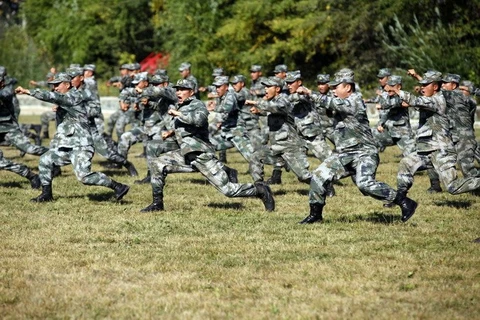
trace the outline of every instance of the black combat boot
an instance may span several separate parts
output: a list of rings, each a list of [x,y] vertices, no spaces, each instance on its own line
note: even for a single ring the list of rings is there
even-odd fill
[[[32,190],[33,189],[38,189],[41,187],[41,183],[39,177],[39,175],[34,173],[31,171],[29,171],[26,177],[30,182]]]
[[[46,202],[53,201],[52,191],[52,187],[51,184],[49,185],[42,185],[42,192],[38,197],[34,198],[31,199],[31,202]]]
[[[323,220],[323,215],[322,217],[324,204],[314,203],[310,205],[310,214],[301,221],[298,223],[302,224],[321,223]]]
[[[151,181],[151,177],[150,170],[147,171],[147,176],[143,179],[139,180],[135,180],[134,184],[149,184]]]
[[[223,168],[225,172],[226,172],[228,176],[229,182],[234,183],[238,183],[238,171],[235,169],[229,167],[225,165],[224,164]]]
[[[406,196],[406,192],[402,191],[397,191],[397,193],[396,197],[393,202],[401,207],[402,214],[401,221],[405,222],[410,219],[413,214],[414,214],[416,209],[418,205],[415,201],[407,197]]]
[[[49,133],[47,130],[43,132],[42,139],[49,139]]]
[[[135,167],[131,162],[127,161],[126,161],[124,165],[123,165],[128,171],[131,177],[132,176],[138,176],[138,173]]]
[[[162,211],[164,210],[163,195],[163,193],[158,193],[160,194],[153,193],[153,199],[152,203],[148,206],[140,210],[140,212],[145,212]]]
[[[257,195],[256,196],[261,199],[265,207],[266,212],[267,211],[274,211],[275,209],[275,203],[272,192],[269,186],[263,182],[257,182],[253,185],[255,185],[257,191]]]
[[[268,179],[266,183],[270,185],[276,184],[280,184],[282,183],[281,176],[282,178],[282,173],[281,169],[274,169],[272,173],[272,176]]]
[[[435,179],[436,180],[430,180],[430,186],[427,190],[427,192],[431,194],[438,193],[442,192],[442,187],[441,189],[440,181]]]
[[[31,127],[36,133],[36,135],[41,136],[41,125],[36,124],[38,125],[33,124],[35,125],[32,125]]]
[[[221,150],[219,153],[219,161],[223,163],[224,164],[228,163],[227,162],[227,157],[226,150]]]
[[[114,190],[115,194],[116,200],[119,201],[127,194],[129,190],[129,186],[117,182],[112,179],[112,183],[110,186],[111,189]]]

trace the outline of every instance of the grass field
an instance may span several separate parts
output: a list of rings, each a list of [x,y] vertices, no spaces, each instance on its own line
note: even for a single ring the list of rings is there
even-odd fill
[[[116,203],[110,189],[81,185],[68,165],[53,183],[54,203],[37,204],[28,201],[40,193],[30,188],[28,181],[10,172],[0,171],[0,229],[0,318],[7,319],[266,319],[480,319],[480,245],[471,241],[480,236],[480,197],[470,194],[455,196],[444,193],[431,195],[427,193],[428,177],[419,174],[409,195],[420,203],[417,212],[407,223],[400,223],[400,208],[385,209],[379,201],[361,195],[348,178],[336,186],[337,196],[328,200],[324,213],[325,223],[305,226],[297,224],[308,212],[308,186],[298,182],[292,173],[283,173],[283,185],[273,186],[277,210],[266,214],[259,199],[230,199],[217,192],[200,174],[177,174],[168,177],[165,192],[165,212],[142,214],[138,211],[152,202],[150,185],[135,185],[124,170],[104,170],[118,181],[132,186],[122,203]],[[394,186],[399,152],[395,146],[382,153],[377,178]],[[251,182],[246,163],[237,152],[228,151],[228,165],[240,170],[239,181]],[[39,158],[29,155],[19,159],[18,151],[9,147],[1,147],[7,157],[25,163],[36,170]],[[141,146],[136,144],[129,155],[143,178],[146,172],[145,160],[133,157],[141,152]],[[95,156],[92,170],[103,170],[99,164],[103,159]],[[314,169],[320,163],[312,157],[311,165]],[[24,121],[39,122],[38,118],[24,118]]]

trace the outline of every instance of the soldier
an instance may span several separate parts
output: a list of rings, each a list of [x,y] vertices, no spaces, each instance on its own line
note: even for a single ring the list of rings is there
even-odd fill
[[[12,130],[14,130],[18,136],[18,123],[16,122],[14,105],[12,102],[12,87],[4,87],[5,79],[4,74],[0,73],[0,141],[8,140],[7,136],[12,134]],[[37,189],[40,187],[40,181],[38,175],[32,172],[27,166],[5,159],[1,150],[0,151],[0,170],[7,170],[18,174],[28,179],[30,182],[32,188]]]
[[[100,98],[98,92],[98,88],[97,83],[95,79],[95,72],[96,66],[93,64],[86,64],[83,68],[84,72],[83,77],[84,83],[84,87],[90,91],[92,95],[92,99],[88,105],[95,104],[96,113],[93,117],[97,130],[101,135],[104,131],[104,117],[101,109]],[[89,116],[92,117],[92,115]]]
[[[472,110],[477,110],[477,103],[475,99],[473,98],[472,94],[475,90],[474,86],[472,82],[467,80],[463,80],[465,81],[462,81],[461,86],[459,87],[462,92],[467,98],[469,103]],[[475,158],[479,164],[480,162],[480,144],[477,140],[477,146],[475,150]],[[475,114],[473,114],[473,117],[475,117]]]
[[[199,90],[201,92],[207,92],[208,96],[207,94],[208,99],[212,99],[217,97],[216,88],[215,86],[211,85],[210,86],[204,87],[200,87]],[[212,72],[212,75],[213,79],[220,76],[225,76],[223,68],[214,68]]]
[[[333,122],[333,118],[331,114],[324,108],[320,107],[321,102],[328,97],[332,97],[329,85],[330,78],[330,74],[318,74],[316,78],[317,80],[317,92],[310,93],[311,98],[315,103],[317,114],[319,118],[320,126],[322,128],[325,139],[326,137],[332,143],[334,143],[333,134],[334,129]]]
[[[87,110],[85,106],[85,98],[81,92],[71,86],[71,78],[65,73],[58,73],[50,83],[54,85],[54,93],[46,90],[35,89],[32,91],[19,87],[15,90],[19,94],[27,94],[46,102],[55,103],[58,107],[57,111],[58,117],[58,125],[56,133],[51,142],[51,149],[41,156],[39,164],[40,178],[42,185],[42,193],[37,197],[32,199],[33,202],[44,202],[53,200],[52,191],[52,170],[54,165],[61,166],[72,164],[73,168],[78,180],[87,185],[93,185],[104,186],[113,189],[117,200],[121,200],[128,191],[129,187],[113,180],[104,174],[99,172],[91,172],[91,160],[94,154],[93,142],[88,123]]]
[[[335,79],[329,83],[334,91],[335,98],[326,98],[322,106],[334,112],[335,125],[334,136],[336,149],[313,173],[310,185],[309,201],[310,207],[310,214],[299,223],[308,224],[322,221],[328,184],[345,177],[352,176],[355,183],[362,193],[379,200],[392,201],[401,207],[402,213],[401,221],[406,222],[414,213],[417,206],[416,202],[397,192],[386,184],[375,179],[376,172],[379,161],[378,152],[374,142],[368,119],[364,102],[360,94],[356,91],[353,71],[349,69],[342,69],[335,74]]]
[[[480,178],[468,177],[460,180],[457,176],[457,172],[455,166],[457,160],[457,156],[450,132],[450,123],[447,114],[447,102],[441,91],[442,76],[440,72],[432,70],[425,73],[423,78],[419,76],[413,71],[409,70],[409,74],[421,79],[419,83],[421,86],[421,97],[415,97],[411,93],[403,91],[399,89],[393,89],[408,106],[416,107],[420,109],[420,118],[419,127],[416,137],[416,151],[403,158],[400,162],[397,178],[398,193],[405,195],[413,184],[414,175],[416,171],[434,168],[439,175],[440,180],[451,194],[458,194],[474,190],[480,187]]]
[[[402,87],[402,79],[400,76],[392,75],[388,79],[385,87],[386,95],[379,96],[378,103],[382,115],[377,125],[377,130],[374,130],[374,135],[377,141],[381,141],[383,142],[382,146],[397,145],[401,150],[404,157],[413,151],[415,147],[415,141],[413,137],[408,109],[402,107],[402,101],[392,88],[401,89]]]
[[[374,98],[365,100],[366,103],[372,103],[376,104],[377,109],[379,113],[379,119],[383,118],[387,112],[387,111],[381,109],[379,102],[381,97],[388,99],[385,89],[388,79],[392,74],[390,68],[383,68],[378,71],[377,77],[379,82],[379,86],[376,91],[377,96]],[[377,140],[377,146],[380,152],[384,151],[387,145],[393,145],[393,142],[388,135],[377,135],[375,129],[372,129],[374,137],[378,138],[383,140]]]
[[[283,86],[282,80],[276,77],[270,77],[261,84],[265,86],[265,96],[263,100],[248,100],[244,103],[253,107],[249,110],[255,114],[264,114],[267,118],[270,146],[255,151],[251,158],[250,167],[250,173],[256,183],[264,180],[264,164],[268,163],[272,164],[272,159],[274,162],[278,158],[282,159],[295,174],[301,182],[309,183],[312,174],[308,170],[309,164],[304,149],[304,143],[297,133],[295,126],[295,121],[292,114],[293,105],[288,101],[286,96],[281,94],[281,90]]]
[[[131,176],[137,176],[138,174],[134,165],[112,148],[106,140],[103,131],[99,131],[99,127],[95,121],[101,113],[101,107],[97,92],[89,90],[91,88],[96,89],[91,82],[89,86],[84,81],[84,70],[81,68],[70,68],[66,70],[71,79],[72,86],[81,92],[84,96],[87,112],[88,121],[94,144],[94,148],[96,152],[105,158],[121,167],[124,166],[128,171]]]
[[[6,85],[5,69],[0,66],[0,104],[4,114],[0,119],[0,140],[5,141],[14,146],[23,152],[39,156],[45,153],[49,149],[42,146],[33,145],[22,131],[18,123],[15,113],[15,92],[12,85]]]
[[[175,86],[178,104],[176,109],[171,109],[167,112],[174,118],[174,132],[165,132],[163,136],[167,137],[174,134],[181,149],[168,152],[158,158],[148,161],[152,176],[151,180],[152,184],[153,201],[150,205],[140,211],[142,212],[159,211],[164,210],[163,195],[163,190],[168,173],[183,172],[192,172],[199,171],[218,190],[228,197],[257,197],[261,199],[267,211],[273,211],[275,207],[274,199],[269,187],[263,183],[249,184],[230,183],[227,173],[223,169],[223,164],[216,159],[214,151],[208,139],[208,112],[203,102],[195,98],[195,82],[181,78]]]
[[[195,90],[194,88],[196,98],[199,99],[199,87],[197,79],[192,75],[191,70],[191,64],[188,62],[184,62],[183,64],[182,62],[178,69],[181,75],[182,79],[186,79],[192,81],[195,85]]]
[[[275,76],[283,80],[287,77],[288,67],[284,64],[279,64],[281,65],[276,65],[273,71],[274,76]],[[289,89],[287,85],[287,83],[285,83],[282,89],[282,93],[289,95]]]
[[[150,81],[154,86],[149,87],[141,90],[140,97],[140,106],[142,110],[142,117],[144,125],[144,131],[147,137],[146,146],[146,151],[147,165],[153,159],[167,152],[179,149],[179,145],[172,135],[164,139],[161,133],[173,130],[171,123],[173,119],[168,113],[168,109],[172,107],[177,102],[176,91],[170,86],[168,76],[164,75],[154,75]],[[149,168],[147,175],[144,179],[135,181],[136,184],[151,183],[151,172]]]

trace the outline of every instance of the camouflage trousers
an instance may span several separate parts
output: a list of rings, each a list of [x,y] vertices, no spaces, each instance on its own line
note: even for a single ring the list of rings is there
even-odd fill
[[[94,118],[96,128],[99,133],[103,133],[105,129],[104,122],[104,118],[103,114],[100,114],[100,116]]]
[[[122,156],[127,159],[128,157],[128,152],[131,146],[137,143],[138,142],[146,140],[147,137],[144,130],[143,126],[138,126],[126,132],[121,135],[118,144],[118,153]]]
[[[117,110],[116,112],[115,112],[108,118],[105,131],[108,135],[113,136],[113,132],[114,128],[117,136],[117,139],[120,139],[121,135],[125,132],[125,127],[132,122],[132,116],[133,116],[132,112],[128,111]]]
[[[391,132],[387,128],[383,132],[379,132],[376,128],[372,128],[372,132],[375,139],[377,147],[384,147],[397,145],[402,152],[402,154],[404,157],[409,154],[415,150],[415,139],[411,135],[405,134],[400,137],[392,136]]]
[[[394,200],[397,192],[387,184],[376,180],[376,173],[379,161],[378,153],[371,151],[358,150],[354,151],[339,153],[334,153],[323,161],[322,163],[313,173],[310,185],[309,200],[309,204],[325,204],[327,190],[326,189],[332,182],[346,177],[351,176],[353,181],[359,189],[364,195],[368,195],[378,200],[390,202]]]
[[[258,129],[248,131],[243,127],[239,126],[226,133],[219,131],[220,132],[210,137],[210,140],[215,147],[217,151],[229,149],[235,147],[245,159],[245,160],[250,163],[251,157],[255,150],[259,149],[262,147],[261,143],[260,130]]]
[[[280,144],[274,146],[275,151],[272,150],[272,146],[267,146],[255,151],[252,155],[249,165],[249,170],[252,177],[255,182],[264,181],[264,165],[267,164],[273,165],[277,168],[284,166],[288,166],[291,171],[296,175],[299,181],[304,182],[308,182],[312,176],[309,170],[309,164],[304,146],[297,143],[284,141]]]
[[[438,175],[440,180],[451,194],[458,194],[468,192],[476,189],[480,187],[480,177],[466,177],[462,179],[458,178],[455,166],[457,161],[457,154],[452,150],[438,150],[436,151],[424,153],[414,152],[401,160],[399,166],[397,177],[397,186],[399,191],[408,191],[413,184],[415,172],[434,168]]]
[[[328,157],[332,154],[332,152],[324,137],[321,135],[317,135],[319,136],[309,137],[304,137],[303,139],[305,142],[306,148],[318,159],[322,161]]]
[[[41,155],[48,151],[47,147],[40,146],[32,144],[28,138],[23,133],[18,127],[17,129],[10,131],[7,133],[0,133],[0,141],[6,141],[20,150],[26,153],[34,155]]]
[[[0,149],[0,170],[5,170],[13,172],[23,177],[26,177],[30,171],[30,170],[26,165],[19,163],[14,162],[5,158],[4,159],[3,153]]]
[[[48,134],[49,132],[49,125],[51,121],[56,121],[56,112],[52,111],[45,111],[47,112],[43,112],[40,117],[41,125],[41,130],[44,135]]]
[[[94,142],[94,148],[96,153],[109,160],[115,163],[122,164],[122,165],[126,163],[126,158],[119,154],[112,144],[109,144],[102,133],[104,131],[99,132],[95,122],[95,124],[90,123],[92,137]]]
[[[91,172],[91,161],[94,154],[94,150],[93,146],[86,146],[82,147],[68,148],[63,147],[51,149],[40,157],[39,166],[39,174],[42,185],[51,185],[53,177],[52,176],[52,169],[54,165],[61,167],[70,164],[72,164],[75,175],[79,181],[86,185],[95,185],[109,187],[112,185],[112,180],[104,174],[100,172]]]
[[[475,159],[478,161],[476,162],[480,164],[480,142],[477,141],[477,146],[475,150]]]
[[[224,165],[215,157],[214,153],[201,152],[188,154],[186,158],[182,153],[180,149],[176,150],[170,151],[157,158],[153,158],[149,159],[149,167],[151,171],[151,178],[152,190],[154,195],[162,195],[167,175],[171,173],[184,173],[199,172],[219,191],[227,197],[251,197],[256,196],[257,192],[256,187],[252,184],[247,184],[233,183],[229,182],[228,176],[224,169]]]
[[[146,155],[147,161],[152,158],[157,158],[161,155],[167,152],[179,149],[179,146],[176,140],[172,136],[164,140],[158,135],[154,135],[153,137],[149,137],[145,143],[146,145]]]

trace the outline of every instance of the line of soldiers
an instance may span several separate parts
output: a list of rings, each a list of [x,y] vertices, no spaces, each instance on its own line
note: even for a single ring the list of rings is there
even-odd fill
[[[120,109],[109,120],[107,134],[103,134],[103,122],[96,86],[76,82],[75,78],[93,66],[70,68],[67,73],[58,73],[51,82],[55,91],[16,88],[16,94],[29,94],[39,99],[57,104],[56,117],[63,116],[49,150],[41,157],[39,166],[42,194],[33,200],[41,202],[52,200],[51,187],[52,169],[72,162],[78,179],[84,183],[111,187],[119,200],[128,192],[128,186],[116,182],[102,174],[89,172],[94,150],[114,163],[126,167],[133,176],[137,172],[127,160],[129,147],[134,143],[143,142],[149,170],[146,178],[138,181],[152,184],[152,203],[140,211],[145,212],[164,210],[163,195],[167,174],[179,172],[199,172],[222,193],[229,197],[259,197],[268,211],[274,211],[275,203],[269,184],[281,184],[282,170],[292,171],[300,181],[310,185],[309,199],[310,213],[301,223],[322,222],[326,198],[335,194],[334,182],[349,175],[362,193],[385,202],[385,206],[399,205],[402,213],[401,220],[405,222],[414,214],[418,204],[407,196],[417,170],[427,170],[431,179],[431,192],[441,191],[440,180],[451,194],[458,194],[480,188],[480,173],[474,165],[475,157],[479,161],[473,126],[476,106],[469,94],[477,94],[470,82],[461,83],[458,75],[428,71],[422,78],[412,69],[407,73],[419,81],[421,97],[402,90],[402,77],[391,74],[390,69],[381,69],[377,75],[380,85],[376,98],[367,102],[376,103],[380,116],[377,127],[370,128],[365,102],[355,82],[354,72],[349,69],[341,69],[332,78],[327,74],[317,75],[318,92],[305,88],[300,70],[288,72],[286,65],[277,65],[273,77],[263,77],[261,65],[253,65],[250,70],[251,88],[246,89],[246,77],[241,74],[228,78],[220,67],[213,71],[214,81],[210,87],[200,87],[191,73],[189,63],[183,63],[178,70],[182,77],[175,85],[171,84],[165,70],[159,70],[151,77],[141,72],[138,64],[121,65],[121,77],[111,79],[109,83],[121,89],[119,97]],[[380,149],[397,144],[402,151],[396,189],[375,179]],[[254,183],[238,183],[237,171],[227,166],[226,151],[235,147],[249,163],[249,170]],[[408,106],[419,110],[419,127],[415,135],[411,127]],[[307,150],[323,162],[316,170],[310,171]],[[273,165],[272,177],[264,181],[264,164]],[[199,92],[209,91],[207,105],[198,99]],[[118,147],[110,139],[115,126],[119,138]],[[77,130],[82,135],[65,144],[59,142],[76,135]],[[457,159],[464,177],[459,179],[456,172]],[[120,132],[128,122],[132,128],[129,132]],[[85,131],[86,127],[94,139],[90,140]]]

